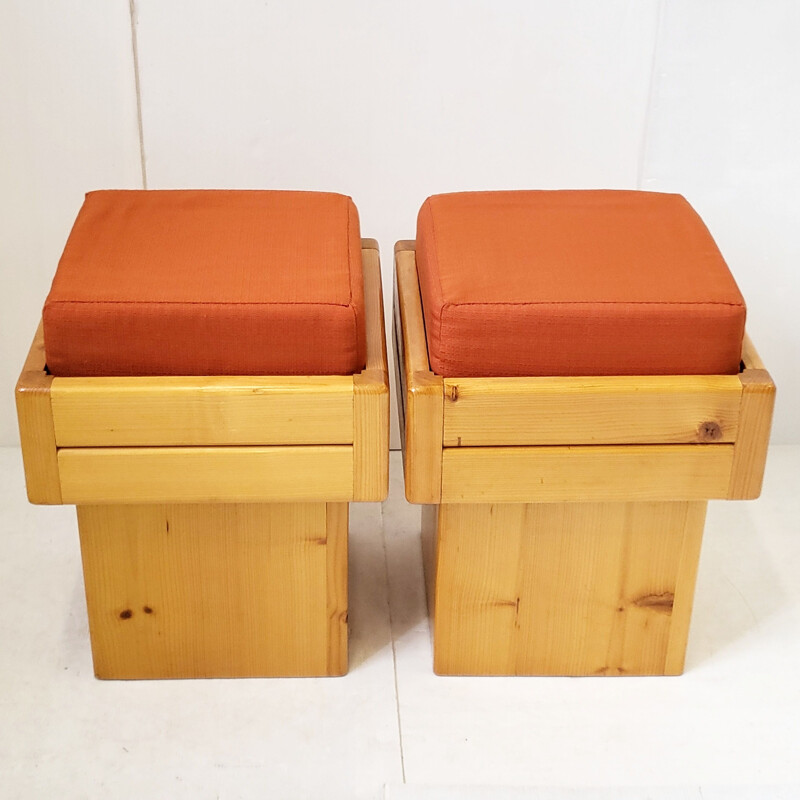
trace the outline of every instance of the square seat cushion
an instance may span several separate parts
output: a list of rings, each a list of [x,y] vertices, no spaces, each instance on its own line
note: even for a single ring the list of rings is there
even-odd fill
[[[180,191],[97,191],[87,195],[64,250],[43,313],[46,360],[50,372],[57,376],[211,375],[284,375],[351,374],[364,368],[366,344],[359,218],[351,198],[330,193],[267,191]]]
[[[418,218],[416,254],[431,369],[446,377],[689,374],[730,374],[739,371],[746,307],[737,286],[710,233],[686,200],[680,195],[630,191],[515,191],[462,193],[432,196],[423,205]]]

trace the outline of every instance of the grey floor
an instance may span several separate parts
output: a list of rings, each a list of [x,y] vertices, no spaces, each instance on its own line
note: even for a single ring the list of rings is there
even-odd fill
[[[710,503],[685,675],[678,678],[437,678],[432,672],[419,543],[419,510],[403,501],[400,460],[393,453],[391,494],[387,503],[354,505],[351,514],[351,670],[346,678],[145,682],[100,682],[92,674],[74,508],[29,506],[25,501],[19,450],[0,449],[0,548],[0,796],[4,798],[381,798],[400,800],[519,799],[551,800],[800,798],[800,446],[772,449],[763,498],[753,503]]]

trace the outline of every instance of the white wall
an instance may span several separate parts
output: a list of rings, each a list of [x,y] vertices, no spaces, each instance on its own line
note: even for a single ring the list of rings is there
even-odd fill
[[[752,332],[780,387],[774,440],[800,442],[800,423],[791,412],[791,398],[800,388],[796,370],[800,340],[791,305],[800,302],[800,281],[795,270],[800,199],[793,190],[800,173],[798,97],[800,20],[794,0],[697,2],[690,0],[515,0],[396,0],[392,1],[252,0],[135,0],[144,160],[148,188],[192,186],[330,189],[351,194],[360,208],[363,234],[380,239],[388,301],[393,241],[414,236],[416,209],[429,193],[462,189],[533,187],[636,187],[683,191],[707,220],[749,301]],[[18,166],[15,178],[2,184],[4,220],[12,235],[2,237],[3,354],[0,364],[10,389],[81,192],[94,186],[136,185],[140,178],[130,20],[127,0],[94,0],[45,17],[39,4],[13,3],[16,48],[0,78],[26,131],[2,122],[0,145]],[[0,407],[3,441],[12,442],[15,434],[9,390]],[[54,62],[49,73],[33,53]]]

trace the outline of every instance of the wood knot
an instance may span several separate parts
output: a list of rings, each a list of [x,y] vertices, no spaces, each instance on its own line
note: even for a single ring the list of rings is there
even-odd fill
[[[459,395],[459,390],[457,385],[452,385],[449,390],[448,394],[448,398],[449,398],[451,402],[457,402]]]
[[[662,592],[664,593],[646,595],[638,598],[632,602],[634,606],[641,608],[648,608],[654,611],[668,614],[672,613],[674,602],[674,594],[671,592]]]
[[[124,620],[130,619],[133,615],[133,611],[130,609],[125,609],[119,613],[119,617]]]
[[[722,431],[719,424],[713,421],[705,421],[698,427],[698,438],[702,441],[706,442],[713,441],[719,441],[722,437]]]

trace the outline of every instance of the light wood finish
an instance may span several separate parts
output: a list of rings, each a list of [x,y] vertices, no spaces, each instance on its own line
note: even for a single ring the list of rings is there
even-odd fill
[[[742,386],[737,376],[618,376],[600,377],[464,378],[444,380],[444,446],[453,446],[656,443],[700,443],[733,442],[737,435]]]
[[[383,501],[388,493],[389,447],[389,386],[379,254],[376,243],[374,248],[363,249],[364,283],[367,338],[367,362],[364,370],[353,377],[353,424],[354,432],[353,499],[357,501]]]
[[[439,504],[422,505],[421,512],[421,541],[427,602],[428,616],[432,621],[435,617],[435,595],[436,577],[435,566],[437,562],[437,546],[438,538],[437,533],[440,509],[443,507]]]
[[[378,248],[376,240],[362,241],[367,337],[367,368],[353,376],[239,376],[84,378],[53,378],[46,372],[41,326],[17,385],[17,403],[29,496],[36,503],[245,502],[279,500],[383,501],[388,493],[389,387]]]
[[[367,369],[354,376],[228,376],[190,377],[174,376],[102,378],[55,378],[52,382],[52,409],[58,447],[268,445],[319,444],[356,444],[356,481],[358,499],[384,499],[388,486],[388,445],[383,443],[388,434],[388,370],[385,346],[379,255],[375,240],[362,239],[367,337]]]
[[[774,397],[774,386],[748,336],[743,342],[743,371],[737,376],[638,376],[501,378],[443,378],[430,371],[413,241],[401,241],[396,244],[395,361],[398,373],[398,410],[403,434],[406,498],[417,503],[502,501],[510,502],[607,499],[601,486],[617,483],[612,498],[620,500],[750,498],[760,493]],[[579,451],[581,446],[626,445],[635,449]],[[468,484],[458,487],[459,475],[466,475],[473,465],[489,471],[472,474]],[[626,469],[632,477],[630,494],[622,497],[619,492]],[[601,457],[594,469],[583,464],[581,452]],[[584,498],[579,495],[594,480],[598,488]],[[544,492],[539,481],[547,476],[553,492]],[[534,459],[529,447],[544,447]],[[539,457],[549,470],[539,475]],[[472,449],[468,456],[454,454],[459,449]],[[571,446],[568,453],[547,448]],[[651,477],[654,483],[648,492],[643,486]],[[612,474],[600,475],[610,462]],[[670,499],[671,488],[681,491]],[[553,474],[550,466],[564,467]],[[636,446],[653,447],[646,452]]]
[[[434,630],[434,668],[438,674],[499,675],[651,675],[678,674],[682,667],[706,503],[667,502],[663,503],[487,504],[442,505],[439,510],[437,548],[428,548],[428,571],[435,571]]]
[[[31,503],[44,504],[58,504],[62,502],[57,457],[55,434],[51,406],[50,388],[53,378],[46,372],[45,365],[43,330],[40,322],[15,390],[15,396],[28,498]]]
[[[441,500],[443,410],[443,379],[430,371],[414,254],[413,250],[396,248],[395,324],[399,326],[396,332],[396,357],[400,366],[400,382],[398,388],[404,402],[401,417],[404,428],[403,445],[406,497],[412,503],[435,503]]]
[[[613,500],[695,500],[727,497],[733,454],[733,445],[610,445],[565,447],[515,447],[449,448],[444,451],[442,475],[442,503],[533,502],[571,502]]]
[[[353,378],[349,376],[267,377],[195,377],[160,376],[154,377],[80,378],[54,378],[51,391],[57,445],[61,447],[240,445],[321,444],[349,444],[353,442]]]
[[[350,501],[353,493],[353,446],[322,445],[295,447],[85,448],[66,448],[58,451],[63,503],[82,504],[185,503]]]
[[[430,372],[413,242],[404,240],[396,245],[395,346],[401,427],[405,421],[404,460],[407,499],[432,504],[422,510],[422,543],[429,611],[433,620],[435,667],[440,674],[560,675],[679,674],[683,668],[707,498],[756,497],[760,491],[775,389],[748,336],[744,340],[741,374],[730,376],[539,377],[525,378],[442,378]]]
[[[728,495],[730,499],[755,499],[761,492],[772,421],[776,390],[775,385],[750,339],[746,335],[743,350],[744,371],[738,376],[743,389],[740,410],[741,432],[734,446],[734,456]]]
[[[83,506],[77,509],[95,673],[102,678],[154,678],[343,675],[347,669],[347,504],[278,504]]]

